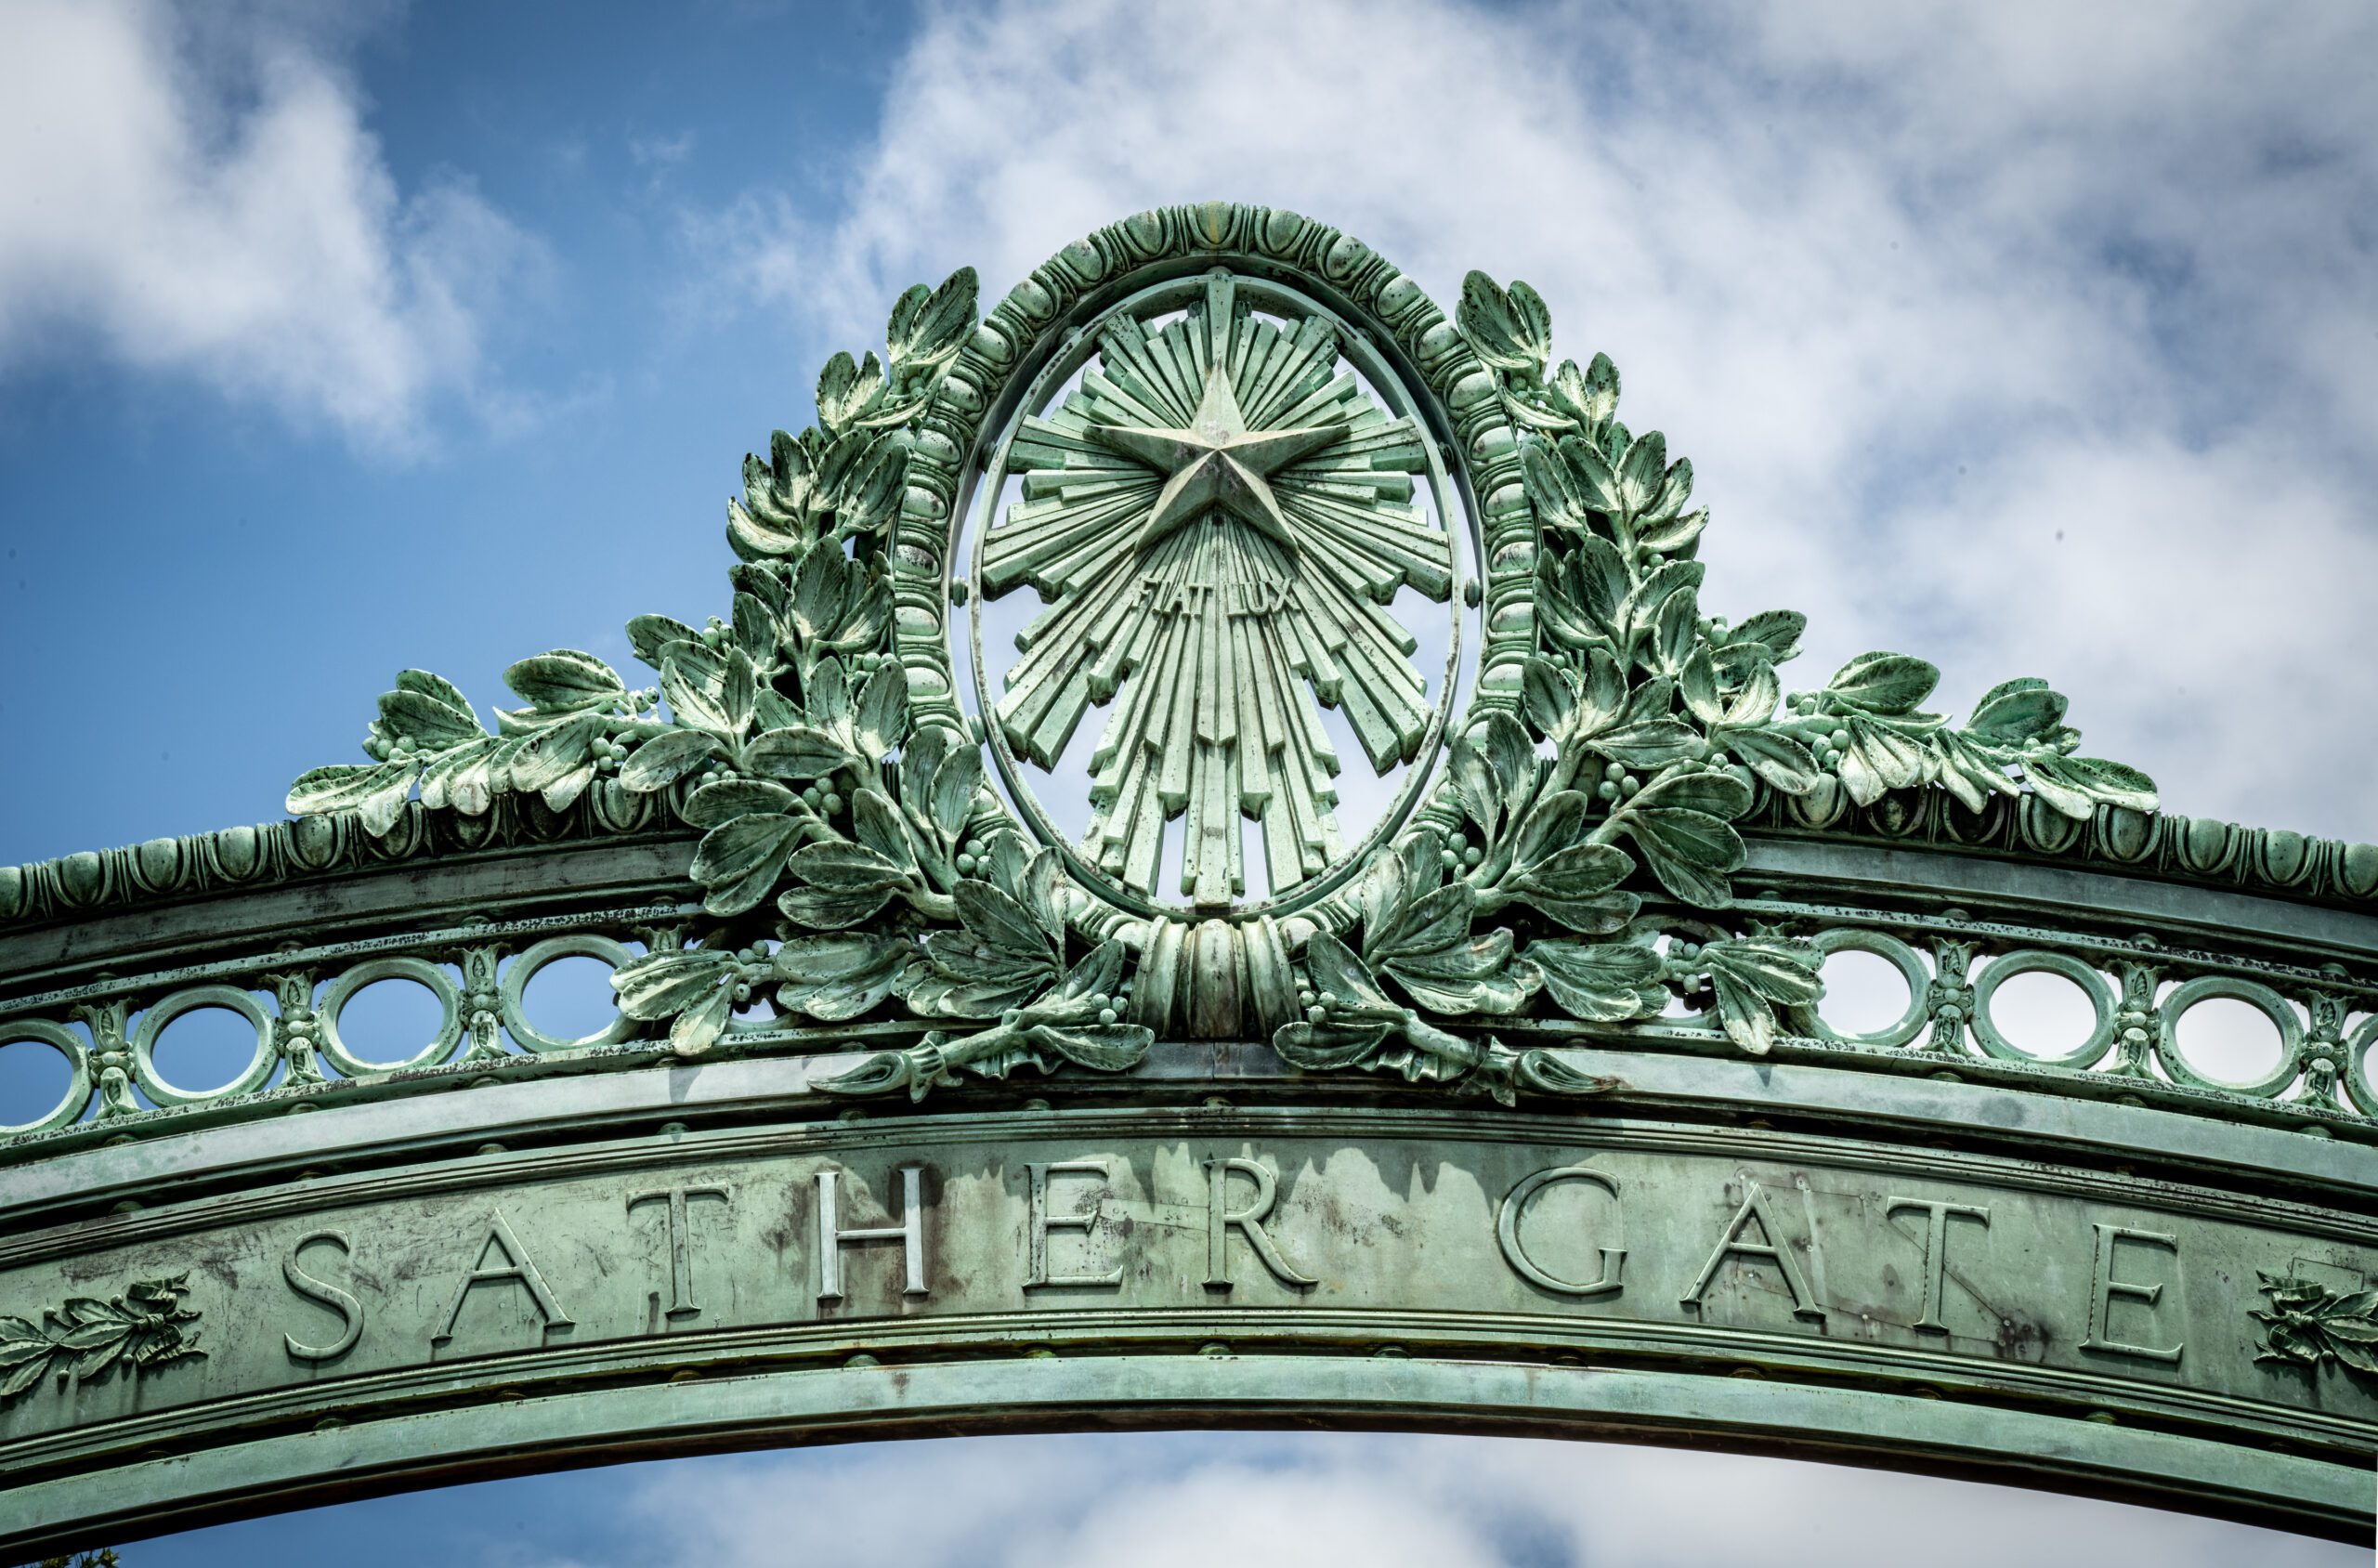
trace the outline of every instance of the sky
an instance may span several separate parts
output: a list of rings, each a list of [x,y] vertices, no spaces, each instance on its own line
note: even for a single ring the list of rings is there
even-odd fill
[[[2378,579],[2377,8],[2357,0],[2166,0],[2149,7],[2010,0],[1482,6],[1442,0],[796,7],[724,0],[671,7],[0,0],[0,600],[19,673],[1,687],[0,863],[273,817],[298,772],[348,760],[393,673],[427,666],[491,704],[512,660],[570,646],[627,664],[626,619],[724,611],[724,505],[743,452],[808,421],[821,360],[876,343],[898,290],[973,264],[990,298],[1076,235],[1152,203],[1220,198],[1287,206],[1359,234],[1450,306],[1469,268],[1534,282],[1552,307],[1559,352],[1617,359],[1634,427],[1664,428],[1713,510],[1706,605],[1734,618],[1781,604],[1813,618],[1798,686],[1872,647],[1931,658],[1956,709],[2006,676],[2039,674],[2070,694],[2089,751],[2146,768],[2172,809],[2350,838],[2378,838],[2369,600]],[[1920,1532],[1932,1561],[2085,1562],[2150,1538],[2166,1562],[2345,1561],[2325,1548],[2098,1504],[1765,1461],[1481,1441],[1181,1437],[875,1446],[508,1483],[144,1545],[135,1565],[251,1561],[256,1540],[371,1541],[370,1519],[445,1533],[460,1563],[760,1562],[794,1528],[843,1561],[1069,1561],[1178,1515],[1242,1531],[1248,1562],[1364,1546],[1372,1562],[1632,1563],[1875,1560]],[[926,1474],[953,1500],[932,1548],[892,1557],[868,1508]],[[1874,1524],[1850,1540],[1818,1526],[1846,1512]],[[1056,1464],[1106,1483],[1049,1487]]]

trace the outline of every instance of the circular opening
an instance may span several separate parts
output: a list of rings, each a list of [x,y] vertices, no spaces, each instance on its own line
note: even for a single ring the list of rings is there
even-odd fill
[[[255,1059],[258,1033],[252,1021],[223,1006],[201,1005],[168,1019],[150,1051],[155,1074],[173,1089],[190,1094],[211,1093],[237,1081]]]
[[[592,956],[563,956],[537,971],[521,994],[521,1013],[532,1028],[557,1039],[575,1040],[596,1035],[609,1028],[618,1015],[617,996],[611,985],[612,966]]]
[[[367,1065],[383,1065],[407,1061],[419,1053],[439,1036],[444,1012],[436,994],[418,982],[399,976],[373,981],[357,989],[347,1000],[338,1017],[339,1039],[351,1056]]]
[[[2174,1024],[2174,1039],[2187,1065],[2201,1077],[2230,1083],[2254,1083],[2270,1075],[2279,1065],[2285,1047],[2277,1024],[2263,1009],[2238,998],[2211,997],[2190,1004]]]
[[[64,1052],[45,1039],[27,1039],[0,1044],[0,1126],[23,1126],[42,1119],[57,1109],[73,1082],[72,1066]]]
[[[1991,1021],[2006,1042],[2027,1054],[2046,1057],[2075,1052],[2087,1041],[2096,1026],[2096,1014],[2089,996],[2073,979],[2053,973],[2032,970],[2010,977],[1997,987],[1989,1000]]]
[[[1905,976],[1886,959],[1864,950],[1842,948],[1826,956],[1821,972],[1826,993],[1818,1006],[1823,1021],[1837,1034],[1853,1037],[1882,1033],[1900,1022],[1910,1005],[1911,990]]]

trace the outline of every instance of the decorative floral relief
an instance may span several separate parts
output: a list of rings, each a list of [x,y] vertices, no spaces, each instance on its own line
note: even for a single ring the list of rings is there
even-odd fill
[[[2295,1365],[2313,1369],[2332,1361],[2360,1374],[2378,1377],[2378,1290],[2335,1291],[2313,1282],[2258,1272],[2259,1289],[2270,1300],[2270,1310],[2254,1310],[2249,1314],[2264,1325],[2264,1342],[2256,1360]]]
[[[135,1283],[108,1301],[81,1296],[45,1314],[39,1324],[20,1316],[0,1315],[0,1403],[11,1402],[30,1391],[53,1370],[83,1382],[98,1379],[121,1365],[137,1376],[177,1361],[204,1355],[194,1331],[184,1330],[202,1314],[180,1304],[187,1290],[187,1274]]]
[[[1939,672],[1907,655],[1870,653],[1788,699],[1777,669],[1796,654],[1805,618],[1775,609],[1731,626],[1699,613],[1705,509],[1689,509],[1692,465],[1617,420],[1618,373],[1606,358],[1549,368],[1549,314],[1533,290],[1470,276],[1457,320],[1515,428],[1538,542],[1529,595],[1540,632],[1513,697],[1474,701],[1431,797],[1346,895],[1280,924],[1279,963],[1257,962],[1254,937],[1225,930],[1253,999],[1233,1018],[1265,1018],[1280,1055],[1306,1070],[1369,1069],[1494,1094],[1591,1092],[1603,1085],[1541,1050],[1514,1052],[1480,1031],[1499,1020],[1552,1016],[1612,1028],[1677,1012],[1706,1017],[1742,1050],[1763,1053],[1823,996],[1818,953],[1727,917],[1756,779],[1790,796],[1839,789],[1862,804],[1892,790],[1936,784],[1968,804],[2025,792],[2076,818],[2103,804],[2153,810],[2152,784],[2131,768],[2076,755],[2064,697],[2028,678],[1994,687],[1962,726],[1922,710]],[[835,356],[819,379],[819,424],[745,462],[743,496],[729,503],[731,613],[702,627],[645,615],[628,632],[658,684],[638,692],[592,655],[561,649],[516,663],[505,679],[526,706],[498,712],[491,734],[451,684],[420,671],[401,674],[367,734],[368,764],[314,769],[291,790],[293,812],[355,811],[378,832],[409,799],[477,815],[505,792],[535,792],[558,810],[608,775],[626,792],[660,798],[702,835],[691,864],[708,921],[615,973],[621,1007],[689,1055],[710,1049],[754,1000],[825,1024],[898,1013],[936,1024],[914,1047],[878,1054],[826,1089],[921,1096],[964,1073],[1130,1068],[1171,1014],[1164,999],[1133,998],[1153,967],[1159,921],[1122,921],[1029,841],[989,790],[973,738],[911,713],[907,674],[889,653],[895,608],[890,566],[904,515],[942,529],[942,504],[907,481],[921,419],[975,327],[975,278],[964,270],[897,302],[883,355]],[[1270,518],[1252,480],[1235,503],[1216,480],[1214,500],[1174,497],[1176,510],[1229,506],[1240,534]],[[1140,534],[1172,492],[1130,473]],[[1215,451],[1247,441],[1235,405],[1207,420]],[[1082,440],[1130,455],[1155,437],[1100,426]],[[1201,397],[1217,411],[1226,399],[1210,369]]]

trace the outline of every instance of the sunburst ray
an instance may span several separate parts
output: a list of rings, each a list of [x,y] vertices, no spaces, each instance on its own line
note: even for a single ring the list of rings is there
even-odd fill
[[[1104,873],[1143,895],[1156,893],[1169,823],[1183,824],[1180,892],[1202,908],[1224,907],[1246,889],[1241,822],[1258,823],[1270,889],[1280,894],[1322,871],[1343,852],[1334,780],[1340,765],[1320,710],[1339,710],[1372,769],[1382,775],[1418,753],[1433,711],[1426,682],[1411,661],[1418,644],[1385,608],[1405,586],[1444,603],[1454,589],[1451,540],[1413,501],[1428,452],[1412,420],[1389,414],[1340,364],[1336,332],[1318,316],[1282,322],[1254,315],[1223,273],[1186,312],[1156,329],[1120,316],[1101,330],[1098,357],[1053,410],[1024,420],[1008,456],[1023,494],[982,542],[979,592],[993,601],[1028,583],[1048,606],[1020,634],[995,716],[1010,747],[1042,769],[1057,765],[1091,706],[1111,708],[1090,757],[1091,821],[1080,849]]]

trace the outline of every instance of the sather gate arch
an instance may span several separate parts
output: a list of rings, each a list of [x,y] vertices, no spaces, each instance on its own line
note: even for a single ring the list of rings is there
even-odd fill
[[[307,773],[283,822],[0,870],[0,1045],[60,1052],[72,1080],[58,1107],[0,1135],[0,1546],[21,1554],[378,1490],[578,1462],[777,1443],[1007,1428],[1313,1422],[1622,1437],[1824,1456],[2149,1500],[2340,1536],[2368,1535],[2378,1423],[2377,850],[2162,815],[2142,775],[2079,755],[2058,692],[2013,680],[1955,724],[1922,711],[1937,672],[1880,653],[1787,696],[1798,616],[1707,621],[1689,466],[1620,420],[1615,370],[1552,361],[1543,301],[1473,274],[1452,319],[1358,241],[1286,212],[1217,204],[1141,214],[1065,248],[978,322],[972,273],[901,297],[882,352],[827,366],[817,426],[751,460],[729,519],[732,595],[707,628],[644,616],[629,631],[652,688],[567,650],[523,660],[494,729],[443,679],[408,671],[381,700],[364,764]],[[621,1016],[582,1040],[541,1033],[522,1006],[535,973],[568,957],[613,965]],[[229,1084],[176,1086],[156,1056],[178,1019],[215,1007],[247,1020],[255,1051]],[[381,983],[425,987],[442,1022],[416,1052],[384,1061],[341,1033],[347,1000]],[[1819,969],[1843,948],[1882,959],[1907,983],[1904,1012],[1859,1035],[1827,1024]],[[2209,1000],[2260,1010],[2276,1044],[2252,1071],[2189,1054],[2179,1021]],[[2075,987],[2092,1021],[2072,1039],[2034,1039],[2003,993],[2026,974]]]

